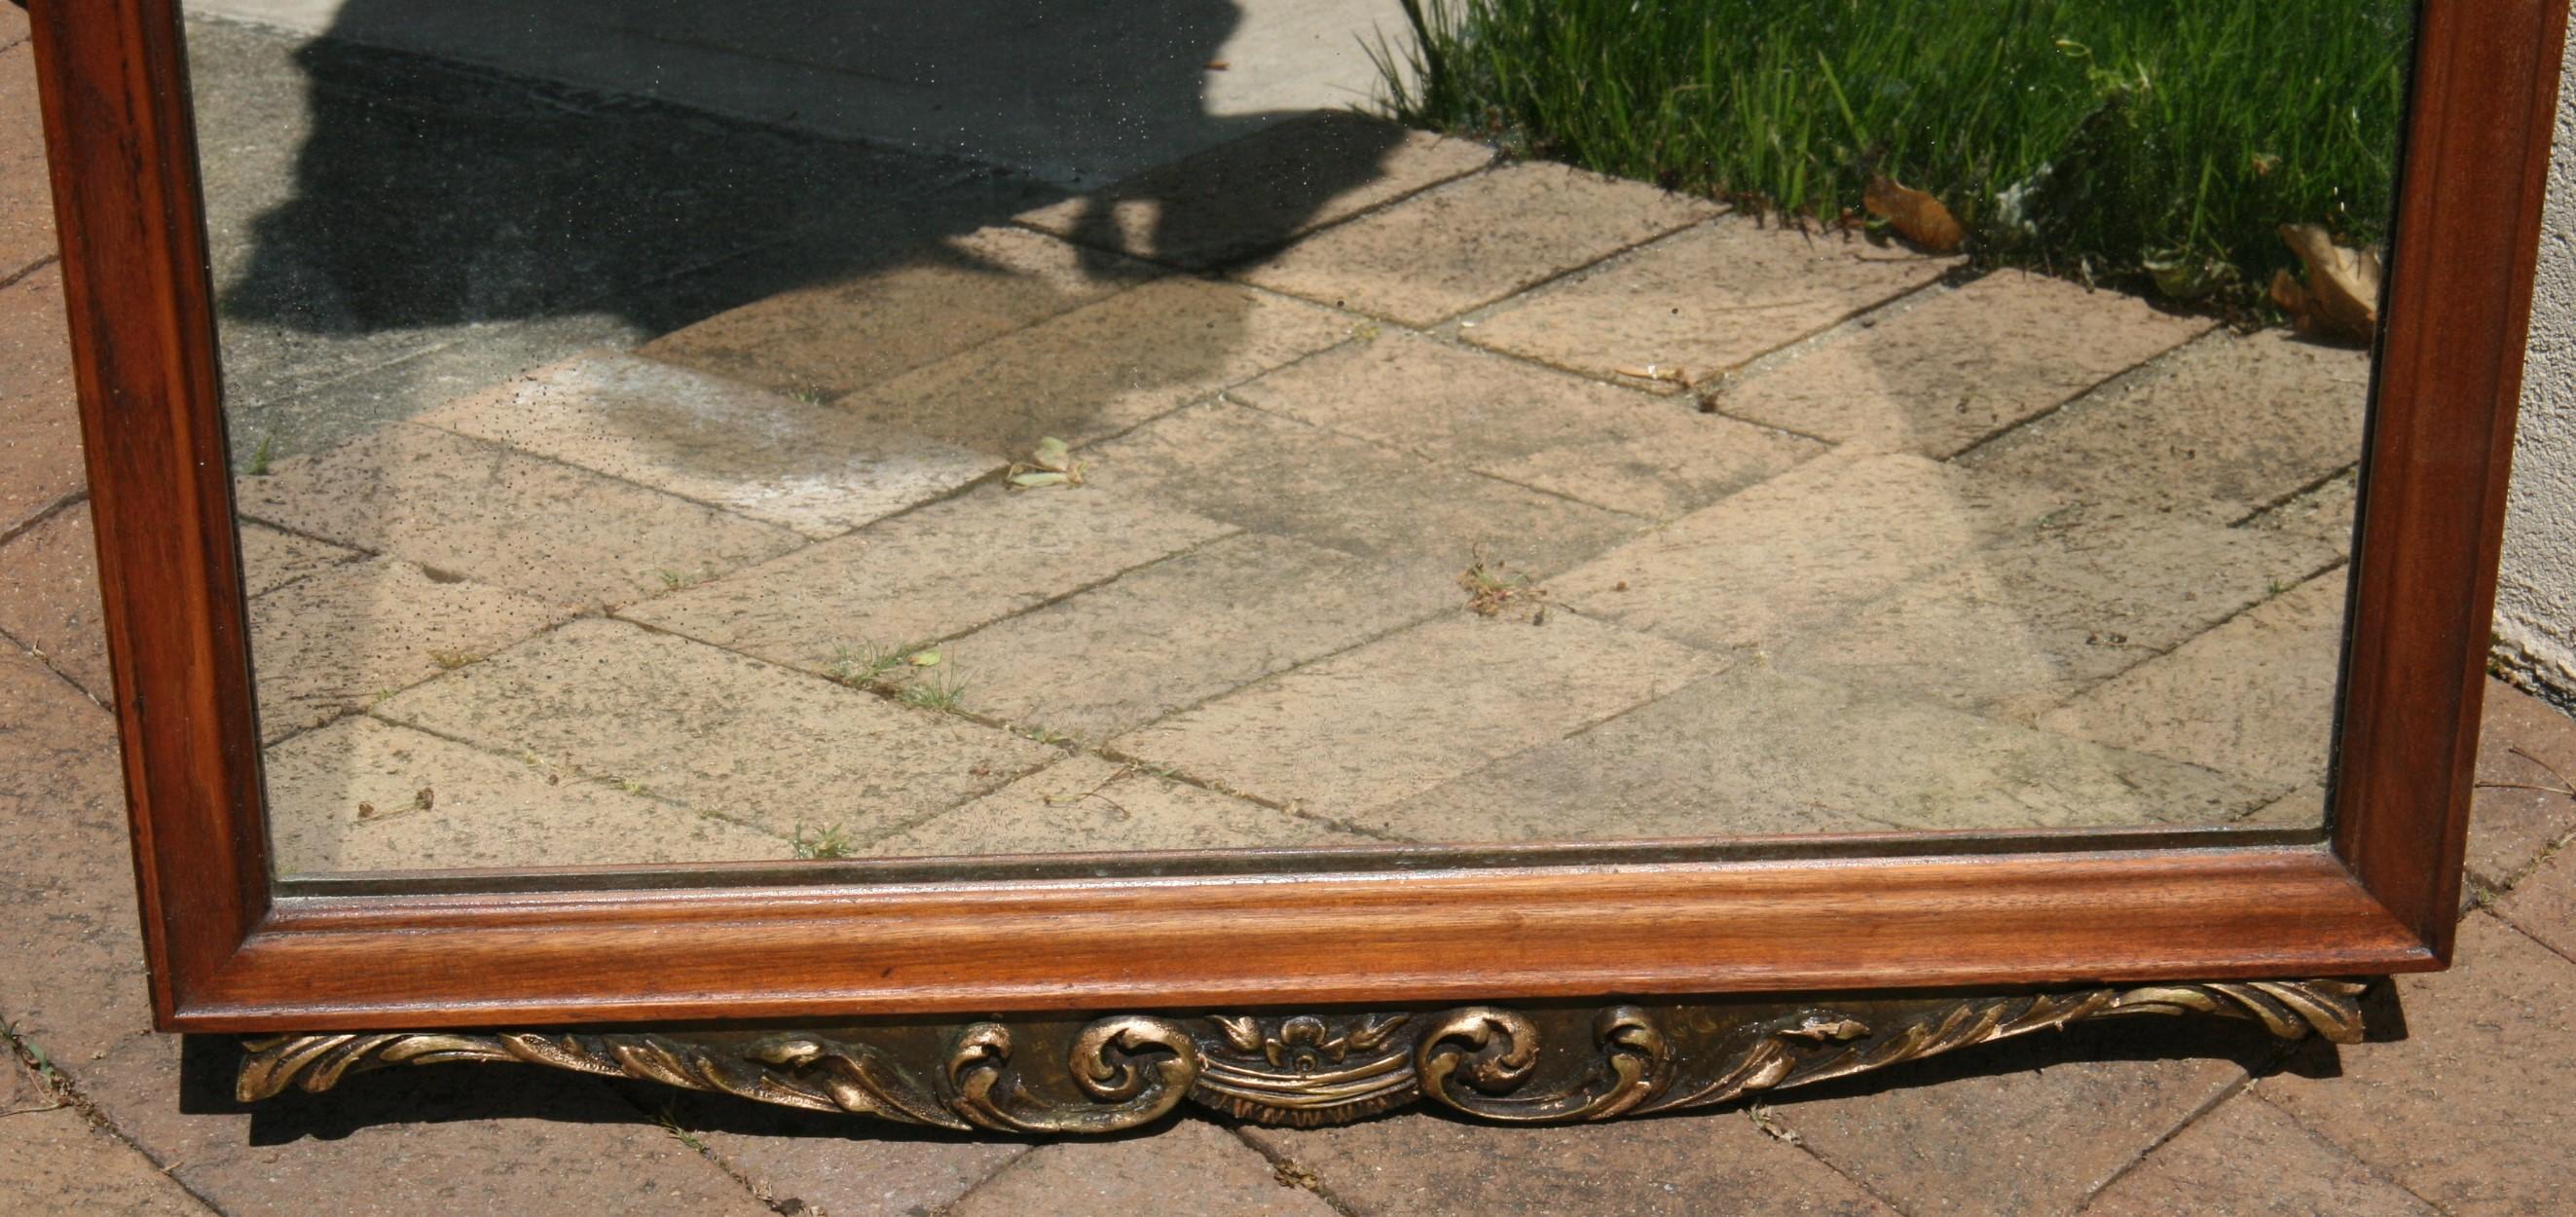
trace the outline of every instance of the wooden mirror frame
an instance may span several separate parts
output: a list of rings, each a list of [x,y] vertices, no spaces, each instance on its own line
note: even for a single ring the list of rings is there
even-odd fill
[[[179,14],[174,0],[35,0],[32,14],[156,1022],[165,1031],[260,1033],[243,1091],[326,1086],[350,1069],[407,1060],[519,1059],[957,1126],[1095,1131],[1153,1118],[1186,1091],[1268,1120],[1340,1119],[1419,1095],[1509,1119],[1572,1119],[1706,1102],[2106,1013],[2200,1011],[2256,1018],[2279,1033],[2354,1034],[2353,985],[2301,979],[2441,969],[2451,953],[2506,485],[2567,0],[2431,0],[2422,7],[2362,491],[2328,830],[2036,831],[1295,855],[1168,855],[1142,870],[1097,856],[960,879],[897,863],[762,864],[352,881],[271,882],[209,271]],[[834,1033],[448,1033],[441,1029],[694,1022],[843,1019]],[[1019,1015],[1065,1069],[1008,1073],[1012,1027],[955,1015]],[[1262,1081],[1263,1060],[1338,1088]],[[1077,1017],[1083,1011],[1273,1012]],[[1447,1003],[1534,1002],[1529,1013]]]

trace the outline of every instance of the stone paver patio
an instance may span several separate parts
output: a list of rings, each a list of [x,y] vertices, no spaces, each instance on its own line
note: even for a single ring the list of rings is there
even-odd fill
[[[811,728],[900,760],[948,735],[981,741],[876,796],[918,819],[867,840],[869,850],[1128,848],[1559,836],[1580,832],[1696,833],[1714,808],[1739,832],[1887,825],[1937,812],[2026,824],[2113,807],[2123,787],[2221,819],[2299,802],[2323,727],[2310,686],[2327,667],[2351,504],[2339,399],[2311,392],[2245,412],[2193,369],[2239,359],[2289,383],[2354,384],[2342,352],[2203,333],[1950,454],[1912,443],[1924,403],[1879,403],[1847,434],[1697,412],[1671,383],[1620,377],[1620,366],[1751,364],[1738,384],[1871,330],[1791,297],[1762,313],[1823,341],[1766,354],[1656,349],[1598,368],[1534,347],[1561,327],[1407,326],[1319,310],[1351,331],[1274,374],[1277,398],[1234,383],[1084,452],[1098,478],[1080,491],[996,492],[1000,454],[876,427],[842,449],[791,439],[765,454],[916,473],[932,506],[824,510],[713,449],[688,458],[582,422],[479,433],[472,401],[336,467],[337,486],[406,485],[398,459],[473,450],[530,563],[486,578],[435,561],[441,530],[433,501],[375,533],[337,537],[251,524],[243,534],[274,662],[261,675],[316,722],[271,722],[273,782],[347,794],[382,776],[381,820],[335,797],[304,855],[347,867],[556,863],[649,841],[671,858],[744,857],[795,835],[692,802],[695,782],[812,781],[778,756],[699,756],[658,747],[722,719],[823,700]],[[1132,1213],[1469,1214],[2547,1214],[2575,1166],[2576,800],[2541,789],[2576,771],[2576,723],[2546,704],[2491,684],[2459,968],[2398,984],[2408,1040],[2282,1057],[2262,1043],[2118,1028],[2022,1042],[1768,1108],[1573,1129],[1491,1129],[1413,1114],[1340,1129],[1281,1132],[1187,1119],[1152,1136],[1097,1144],[946,1140],[549,1074],[453,1068],[382,1074],[322,1098],[243,1110],[224,1097],[228,1048],[150,1034],[68,376],[33,123],[23,16],[0,5],[0,827],[13,845],[0,867],[0,1213],[146,1213],[1127,1214]],[[1292,693],[1377,652],[1465,682],[1488,660],[1561,687],[1548,741],[1481,738],[1476,697],[1441,708],[1458,738],[1322,782],[1423,784],[1395,801],[1323,816],[1141,772],[1088,746],[1139,734],[1186,743],[1239,723],[1303,740],[1319,730]],[[1979,708],[1940,705],[1799,657],[1789,640],[1905,595],[1904,620],[1955,619],[1984,587],[2026,599],[2035,638],[2065,638],[2053,606],[2089,595],[2167,625],[2135,663],[2022,668]],[[735,606],[767,568],[797,596],[868,589],[920,622],[913,643],[963,621],[951,650],[1001,722],[1082,722],[1085,748],[1066,747],[828,683],[837,631]],[[2019,553],[2147,511],[2198,522],[2177,536],[2316,565],[2234,593],[2252,608],[2175,610],[2089,572],[2039,589],[1985,552]],[[1505,426],[1368,433],[1289,379],[1471,354],[1503,358],[1575,433]],[[565,649],[618,659],[549,694],[589,708],[647,696],[691,728],[525,754],[424,729],[527,730],[486,720],[492,686]],[[588,359],[566,374],[647,386],[645,403],[724,418],[724,401],[837,430],[796,385],[677,355]],[[1491,483],[1502,528],[1463,513],[1387,531],[1402,509],[1280,485],[1313,451],[1431,468],[1449,485]],[[1582,290],[1615,302],[1623,270],[1647,297],[1754,292],[1648,258],[1663,243],[1769,240],[1719,216],[1467,316],[1500,318]],[[1471,617],[1438,548],[1460,537],[1549,553],[1550,623]],[[1275,455],[1221,426],[1162,440],[1141,430],[1214,416],[1316,429],[1279,474],[1207,467]],[[1024,578],[902,559],[1005,541],[1035,553]],[[736,351],[852,323],[781,304]],[[1085,654],[1118,636],[1144,651],[1129,679],[1084,682]],[[1697,460],[1621,461],[1623,443],[1667,457],[1688,428],[1746,437]],[[1819,808],[1741,800],[1745,773],[1815,784]],[[1225,371],[1187,361],[1111,387],[1150,397]],[[1976,811],[1989,772],[2048,775],[2030,799]],[[623,529],[579,531],[591,494],[642,511]],[[1592,678],[1639,664],[1677,679],[1669,691]],[[604,537],[624,559],[537,569]],[[439,774],[434,809],[410,808],[421,763]],[[845,541],[910,520],[878,553]],[[2000,427],[2028,398],[1974,405]],[[1655,401],[1625,421],[1585,402]],[[1870,723],[1879,740],[1836,738],[1825,724]],[[1687,564],[1731,537],[1745,556]],[[1390,378],[1439,410],[1421,375]],[[1282,585],[1318,609],[1274,609]]]
[[[1001,224],[938,239],[880,269],[740,305],[643,345],[577,354],[321,450],[241,463],[273,804],[287,870],[592,862],[1386,841],[1466,842],[2291,819],[2320,778],[2349,534],[2315,498],[2358,458],[2364,355],[2156,312],[2133,298],[1770,225],[1705,202],[1336,114],[1282,125]],[[1358,147],[1384,168],[1294,210],[1211,227],[1234,182],[1290,182],[1307,160]],[[1024,488],[1010,481],[1049,436],[1068,442],[1076,485]],[[1093,801],[1055,771],[1121,785],[1152,811],[1103,822]],[[0,602],[0,623],[41,646],[61,629]]]

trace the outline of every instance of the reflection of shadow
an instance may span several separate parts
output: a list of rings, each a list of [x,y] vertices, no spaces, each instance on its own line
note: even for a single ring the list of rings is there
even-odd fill
[[[1202,107],[1207,67],[1242,16],[1230,0],[1088,0],[1040,7],[999,1],[941,6],[770,0],[745,11],[644,0],[524,0],[497,16],[482,6],[348,0],[325,35],[290,55],[305,84],[300,106],[206,98],[209,161],[303,123],[290,192],[258,201],[256,216],[227,217],[263,192],[210,166],[229,388],[245,446],[277,435],[276,454],[318,448],[584,344],[633,341],[799,286],[844,282],[913,259],[926,242],[986,226],[1083,183],[1212,146],[1267,125],[1283,112],[1215,116]],[[1179,238],[1203,223],[1276,225],[1282,239],[1322,201],[1374,175],[1383,142],[1262,184],[1255,208],[1202,191],[1161,202],[1158,234]],[[466,367],[391,402],[352,393],[245,426],[239,415],[435,348],[466,351]],[[202,21],[194,36],[200,92],[260,90],[255,34]],[[505,342],[490,327],[544,322],[565,333]],[[363,419],[290,417],[355,412]]]

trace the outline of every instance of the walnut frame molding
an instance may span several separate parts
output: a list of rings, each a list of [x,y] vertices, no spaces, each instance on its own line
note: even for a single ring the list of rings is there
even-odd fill
[[[1418,1079],[1438,1059],[1494,1082],[1516,1018],[1478,1003],[1589,1002],[1609,1039],[1574,1038],[1609,1069],[1642,1042],[1626,1013],[1656,994],[1827,994],[2053,986],[2121,993],[2279,978],[2375,975],[2443,967],[2452,947],[2494,576],[2564,24],[2566,0],[2431,0],[2423,8],[2363,497],[2330,832],[2082,831],[1450,850],[1176,854],[1029,862],[1022,870],[935,875],[908,863],[759,864],[274,884],[270,877],[206,250],[181,35],[175,0],[36,0],[31,11],[60,231],[156,1023],[166,1031],[400,1034],[270,1045],[270,1072],[305,1086],[367,1061],[495,1054],[577,1061],[651,1060],[598,1037],[429,1036],[437,1029],[727,1020],[906,1018],[962,1036],[953,1020],[1118,1011],[1407,1010]],[[1153,1044],[1205,1043],[1216,1023],[1134,1014],[1104,1044],[1131,1070]],[[988,1042],[933,1098],[960,1096],[1000,1048]]]

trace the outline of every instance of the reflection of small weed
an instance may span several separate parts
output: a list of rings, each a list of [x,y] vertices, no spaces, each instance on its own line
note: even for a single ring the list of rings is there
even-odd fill
[[[46,1081],[57,1086],[64,1084],[64,1078],[42,1048],[24,1035],[17,1022],[0,1022],[0,1037],[15,1047]]]
[[[663,569],[655,571],[657,576],[667,591],[679,591],[699,585],[712,578],[712,573],[703,569],[695,572],[688,572]]]
[[[274,449],[274,435],[263,436],[256,447],[246,471],[249,476],[266,476],[270,475]]]
[[[796,401],[810,405],[820,405],[826,401],[827,395],[822,389],[811,386],[801,386],[791,390],[789,395]]]
[[[817,829],[810,836],[805,826],[800,821],[794,828],[792,843],[794,857],[801,860],[823,860],[843,858],[850,855],[854,846],[842,825],[835,824]]]
[[[942,658],[934,643],[917,642],[892,646],[839,644],[835,648],[826,672],[832,679],[854,687],[874,687],[887,680],[890,674],[909,668],[924,668],[938,665]]]
[[[1505,563],[1485,561],[1480,555],[1458,578],[1458,584],[1469,596],[1467,608],[1481,617],[1494,617],[1515,606],[1538,605],[1540,613],[1544,614],[1544,606],[1539,604],[1547,595],[1545,589],[1535,585],[1527,575],[1507,569]]]
[[[953,666],[926,671],[901,686],[896,697],[906,705],[949,712],[960,708],[966,687]]]
[[[484,657],[479,653],[468,651],[442,650],[430,650],[429,655],[435,664],[443,670],[454,670],[479,661]]]

